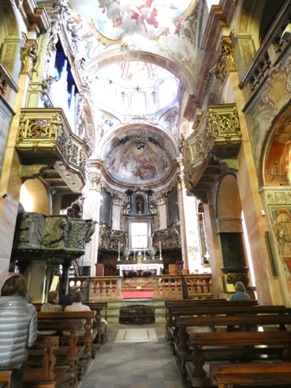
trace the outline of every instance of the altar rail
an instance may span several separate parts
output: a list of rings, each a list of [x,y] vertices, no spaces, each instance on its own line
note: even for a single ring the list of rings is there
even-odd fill
[[[191,275],[165,275],[153,275],[153,288],[154,290],[153,299],[159,300],[170,299],[197,298],[212,298],[213,296],[211,280],[211,274],[195,274]],[[89,282],[88,299],[90,302],[107,300],[105,301],[115,301],[122,300],[122,282],[123,278],[119,276],[100,276],[96,277],[90,277]]]

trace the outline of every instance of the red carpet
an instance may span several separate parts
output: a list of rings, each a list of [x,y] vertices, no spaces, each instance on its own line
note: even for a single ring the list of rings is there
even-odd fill
[[[122,290],[122,295],[123,299],[127,299],[152,298],[153,296],[153,290]]]

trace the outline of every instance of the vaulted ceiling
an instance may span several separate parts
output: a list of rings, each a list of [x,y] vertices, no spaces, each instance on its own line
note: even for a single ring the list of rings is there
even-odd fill
[[[181,124],[184,120],[183,111],[188,98],[193,92],[199,61],[198,48],[207,12],[205,1],[197,0],[82,0],[70,0],[74,22],[75,35],[79,38],[79,51],[87,71],[90,83],[95,112],[95,154],[100,158],[104,174],[108,182],[123,187],[133,187],[141,184],[151,188],[170,182],[177,170],[177,159],[179,155],[179,140],[181,133]]]

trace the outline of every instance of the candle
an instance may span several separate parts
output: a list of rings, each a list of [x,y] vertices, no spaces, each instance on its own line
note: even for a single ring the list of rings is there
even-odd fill
[[[120,241],[118,241],[118,254],[120,254]]]
[[[161,250],[161,241],[159,241],[159,250]]]

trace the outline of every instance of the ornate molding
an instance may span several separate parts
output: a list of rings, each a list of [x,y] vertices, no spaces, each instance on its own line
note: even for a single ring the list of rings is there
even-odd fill
[[[212,189],[220,177],[225,171],[228,166],[233,167],[233,162],[236,158],[240,147],[242,137],[237,109],[234,104],[226,104],[222,105],[216,105],[210,106],[202,118],[194,133],[185,140],[183,148],[184,164],[185,184],[188,195],[195,194],[205,203],[207,196],[207,191]]]
[[[13,251],[13,257],[17,259],[31,259],[35,258],[40,259],[54,258],[56,254],[60,258],[66,258],[75,259],[85,254],[86,243],[90,241],[91,237],[95,231],[96,222],[91,220],[72,218],[65,215],[53,216],[48,216],[38,213],[22,213],[19,217],[14,246]]]
[[[210,71],[217,79],[223,82],[226,78],[229,72],[234,71],[236,71],[236,68],[234,56],[234,52],[233,45],[230,38],[228,37],[223,37],[221,42],[220,45],[220,52],[218,55],[217,63],[216,64]]]
[[[47,163],[47,165],[59,162],[69,170],[77,175],[84,183],[85,179],[85,169],[87,156],[87,148],[84,142],[79,138],[73,134],[66,119],[64,112],[60,108],[48,109],[43,109],[27,108],[21,110],[16,147],[23,165],[35,165]]]

